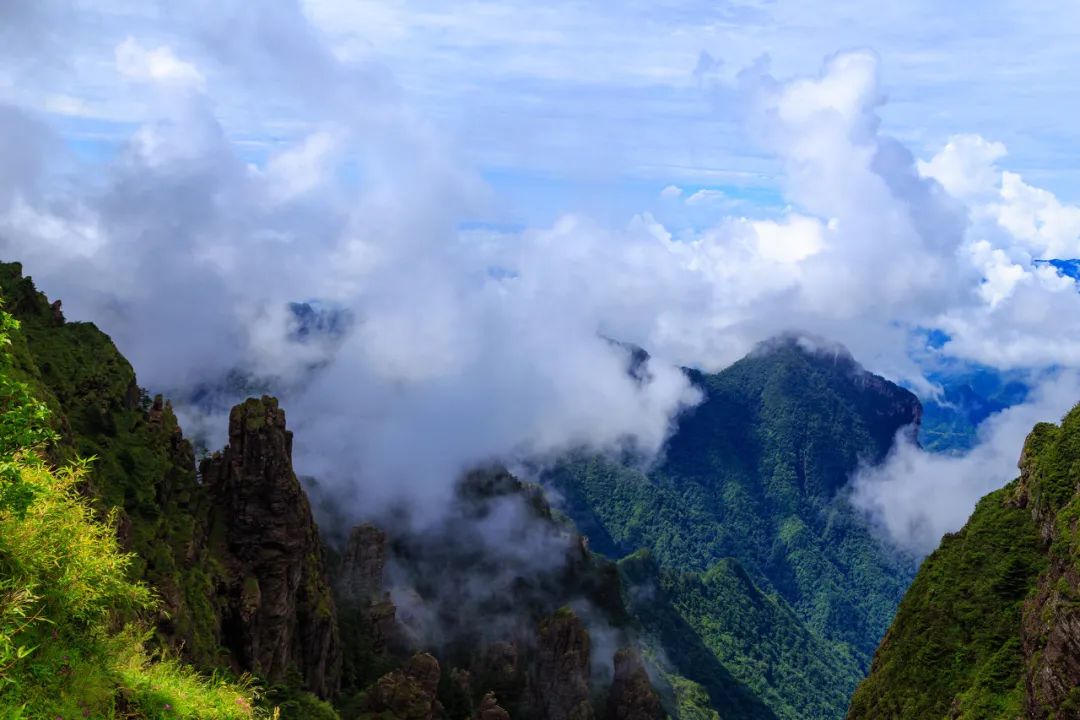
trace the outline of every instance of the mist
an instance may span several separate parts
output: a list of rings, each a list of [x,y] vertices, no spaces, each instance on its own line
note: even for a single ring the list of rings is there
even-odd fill
[[[96,34],[91,59],[57,56],[104,93],[63,101],[123,132],[105,157],[89,157],[41,104],[7,92],[0,111],[0,255],[21,262],[46,293],[63,301],[68,318],[98,322],[132,361],[143,385],[175,397],[188,432],[221,443],[226,405],[251,386],[280,394],[296,437],[297,471],[317,477],[358,518],[406,504],[420,518],[438,519],[462,471],[481,464],[550,457],[578,448],[659,454],[680,413],[701,399],[679,368],[721,369],[773,334],[797,330],[841,343],[867,368],[922,390],[932,389],[911,351],[912,336],[930,327],[948,334],[940,356],[1004,369],[1080,366],[1080,298],[1074,282],[1035,260],[1080,255],[1074,208],[1000,167],[1005,146],[960,133],[934,157],[922,159],[881,129],[886,96],[879,71],[889,60],[864,49],[830,56],[811,74],[779,78],[765,57],[729,79],[696,79],[698,91],[739,107],[746,139],[775,161],[782,204],[768,213],[746,212],[717,195],[657,181],[655,203],[614,223],[577,210],[537,226],[509,227],[499,222],[501,198],[435,118],[423,117],[378,53],[341,54],[298,3],[248,4],[231,2],[153,7],[130,26]],[[982,429],[980,446],[962,459],[938,458],[901,444],[884,469],[859,476],[853,497],[901,542],[924,549],[969,513],[975,498],[1010,478],[1021,425],[1058,416],[1077,388],[1057,384],[1058,398],[1008,411]],[[349,319],[340,332],[297,338],[296,302],[314,302]],[[645,382],[630,375],[628,350],[606,338],[639,345],[650,352]],[[703,223],[680,226],[660,220],[661,207],[690,208]],[[35,47],[21,42],[3,50],[14,68],[26,68]],[[6,18],[40,34],[43,15],[27,11]],[[24,80],[56,77],[25,69]]]
[[[851,482],[851,501],[874,521],[891,541],[918,555],[928,554],[936,547],[945,533],[958,531],[964,525],[979,499],[1019,476],[1017,467],[1025,439],[1037,422],[1056,422],[1080,400],[1080,376],[1075,372],[1061,372],[1039,380],[1027,402],[1008,408],[989,417],[978,428],[978,444],[960,456],[923,451],[908,435],[900,434],[889,456],[880,466],[862,468]]]

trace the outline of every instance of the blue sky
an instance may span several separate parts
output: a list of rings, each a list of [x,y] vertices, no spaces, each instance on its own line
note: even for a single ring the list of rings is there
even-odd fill
[[[869,483],[866,504],[896,536],[924,545],[963,520],[975,498],[1010,478],[1024,433],[1035,420],[1055,420],[1080,396],[1080,297],[1076,279],[1044,261],[1080,258],[1080,89],[1076,85],[1080,4],[1062,1],[918,2],[458,2],[41,0],[0,6],[0,256],[19,259],[73,319],[93,319],[113,336],[150,387],[177,393],[243,366],[281,383],[293,418],[330,444],[299,451],[312,472],[331,477],[365,467],[386,495],[420,488],[435,499],[458,470],[482,459],[551,453],[582,444],[604,449],[633,438],[645,449],[660,449],[675,415],[698,400],[677,367],[723,368],[778,332],[799,332],[817,349],[840,342],[870,369],[935,397],[932,368],[976,366],[1031,380],[1025,404],[988,420],[975,448],[962,458],[938,458],[909,447]],[[320,299],[358,319],[334,342],[296,344],[290,301]],[[639,344],[653,353],[651,383],[629,383],[624,358],[603,336]],[[938,493],[935,517],[926,517],[926,494]],[[303,375],[313,364],[325,368],[314,383]]]
[[[930,157],[954,134],[975,133],[1008,146],[1009,168],[1066,200],[1080,199],[1080,93],[1072,80],[1078,58],[1073,40],[1080,31],[1080,6],[1067,2],[996,0],[980,3],[781,2],[462,2],[306,0],[302,6],[333,52],[347,60],[378,65],[394,87],[501,193],[514,218],[525,223],[548,221],[560,211],[579,210],[624,214],[641,210],[648,190],[670,184],[718,188],[736,198],[760,198],[757,188],[775,188],[779,168],[746,137],[734,84],[737,73],[766,57],[776,77],[813,72],[826,55],[866,47],[881,56],[882,85],[889,101],[880,113],[884,131],[901,139],[918,157]],[[114,46],[132,34],[146,44],[166,43],[183,57],[203,56],[190,20],[149,3],[112,1],[77,4],[78,14],[40,12],[41,37],[72,49],[67,59],[9,67],[0,78],[0,93],[54,115],[57,128],[89,157],[99,157],[124,139],[141,114],[138,104],[115,92],[110,75]],[[222,122],[236,140],[247,143],[252,158],[305,130],[303,111],[284,103],[273,116],[244,109],[251,97],[243,89],[217,100]],[[199,66],[213,83],[221,69],[205,60]],[[28,70],[33,83],[17,82],[14,74]],[[70,24],[68,36],[52,26]]]

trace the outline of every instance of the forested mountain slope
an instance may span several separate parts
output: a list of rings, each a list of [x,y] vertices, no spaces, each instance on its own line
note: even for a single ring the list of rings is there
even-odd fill
[[[861,369],[845,351],[813,349],[799,338],[779,338],[718,374],[690,373],[704,393],[704,402],[680,420],[660,465],[642,469],[628,459],[581,455],[560,464],[548,478],[565,498],[565,509],[601,552],[617,558],[647,547],[658,568],[660,585],[676,610],[724,670],[748,686],[777,716],[785,718],[840,718],[913,573],[914,561],[883,545],[845,500],[844,486],[859,464],[882,461],[900,431],[916,433],[920,415],[919,401],[909,392]],[[682,673],[708,686],[703,667],[665,644],[665,652]]]
[[[982,499],[963,530],[946,536],[938,549],[924,561],[873,661],[871,672],[853,697],[848,718],[853,720],[1017,718],[1062,719],[1080,717],[1080,442],[1080,407],[1072,409],[1059,426],[1039,423],[1027,439],[1019,465],[1020,478]]]

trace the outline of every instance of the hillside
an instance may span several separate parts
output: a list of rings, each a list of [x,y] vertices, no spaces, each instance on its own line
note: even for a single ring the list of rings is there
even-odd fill
[[[248,717],[275,712],[286,720],[480,718],[538,720],[660,720],[665,710],[636,646],[636,629],[624,608],[616,566],[589,552],[582,537],[556,519],[541,494],[498,467],[480,470],[463,477],[443,527],[420,531],[409,524],[353,527],[344,546],[327,545],[316,524],[307,495],[292,467],[292,437],[283,408],[272,397],[252,398],[231,409],[226,447],[197,463],[167,401],[141,392],[131,366],[95,325],[67,322],[15,264],[0,265],[0,300],[19,320],[4,351],[4,382],[22,391],[27,412],[5,396],[3,407],[4,453],[28,464],[30,452],[40,458],[17,472],[28,482],[4,485],[0,518],[5,531],[0,553],[3,612],[0,675],[0,717],[203,717]],[[51,627],[71,634],[42,643],[39,626],[19,618],[35,611],[37,597],[50,599]],[[516,518],[505,555],[485,546],[486,529],[508,516]],[[35,517],[57,512],[75,530],[36,542]],[[527,560],[538,539],[544,543],[544,564]],[[660,684],[669,707],[675,701],[672,687]],[[117,636],[111,628],[122,621],[132,628]],[[23,439],[31,420],[41,432]]]
[[[150,588],[132,578],[134,556],[123,552],[117,539],[116,514],[97,515],[84,494],[88,463],[83,461],[55,464],[44,455],[57,437],[47,423],[57,418],[21,379],[28,367],[15,368],[15,355],[26,361],[26,341],[18,321],[0,309],[0,717],[12,720],[20,718],[114,717],[117,712],[128,718],[168,717],[214,720],[250,720],[257,716],[250,683],[203,677],[168,653],[152,655],[144,640],[148,617],[161,607]]]
[[[843,498],[842,488],[860,462],[880,462],[901,429],[915,433],[921,410],[914,395],[861,369],[845,352],[809,350],[795,338],[780,338],[716,375],[690,373],[706,397],[699,407],[680,419],[661,465],[644,469],[626,458],[579,456],[558,466],[549,478],[565,499],[565,509],[600,552],[618,558],[645,547],[662,569],[662,582],[679,617],[689,625],[723,671],[740,681],[779,718],[840,718],[911,577],[915,563],[883,546]],[[660,642],[680,673],[709,686],[700,666]],[[713,702],[721,707],[726,700],[713,693]]]
[[[1038,424],[1027,439],[1019,465],[1020,478],[982,499],[963,530],[945,537],[937,550],[923,563],[873,661],[871,672],[852,699],[849,719],[1014,718],[1080,718],[1080,538],[1077,533],[1080,506],[1080,407],[1072,409],[1059,426]]]

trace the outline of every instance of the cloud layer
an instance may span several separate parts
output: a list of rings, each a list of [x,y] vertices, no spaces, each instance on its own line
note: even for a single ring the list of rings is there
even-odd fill
[[[980,497],[1001,487],[1018,476],[1017,465],[1025,438],[1037,422],[1058,421],[1080,399],[1080,375],[1072,372],[1054,375],[1041,383],[1035,396],[1022,405],[1012,407],[990,417],[979,428],[979,443],[973,450],[961,456],[926,453],[902,435],[884,465],[864,469],[855,477],[851,486],[853,504],[863,509],[887,531],[890,537],[912,552],[926,554],[933,550],[944,533],[956,531],[962,526]]]
[[[645,210],[618,224],[572,212],[545,226],[512,230],[469,221],[489,215],[500,200],[433,121],[423,119],[372,53],[343,53],[297,4],[253,5],[229,2],[154,9],[96,55],[98,95],[65,94],[69,102],[91,103],[128,129],[116,152],[89,158],[65,128],[10,91],[0,115],[0,254],[23,262],[49,294],[63,298],[70,317],[94,319],[117,340],[148,386],[184,397],[241,369],[281,393],[297,435],[300,470],[328,480],[362,512],[402,500],[430,510],[444,503],[456,473],[475,463],[550,454],[580,445],[659,452],[677,413],[698,398],[677,367],[721,368],[773,334],[798,329],[845,343],[866,366],[932,394],[911,346],[930,327],[948,334],[939,356],[1011,369],[1080,368],[1080,296],[1075,283],[1039,260],[1080,256],[1080,211],[1001,167],[1003,144],[962,134],[924,161],[881,129],[881,60],[870,50],[833,55],[812,76],[780,77],[763,60],[709,86],[742,108],[748,135],[781,171],[782,207],[756,213],[718,189],[657,183],[653,197],[694,211],[704,221],[691,228],[670,228]],[[995,430],[1004,415],[984,431],[985,446],[953,468],[964,489],[939,488],[949,512],[925,518],[897,506],[941,466],[914,448],[901,448],[881,475],[861,482],[856,497],[901,540],[919,548],[962,520],[975,496],[1006,477],[1016,433]],[[350,320],[343,335],[298,338],[289,302],[314,301]],[[640,344],[653,354],[644,382],[629,374],[627,351],[605,338]],[[1007,418],[1051,419],[1059,405],[1036,402]],[[32,13],[11,18],[40,32],[41,18]],[[178,41],[160,37],[163,24],[184,30]]]

